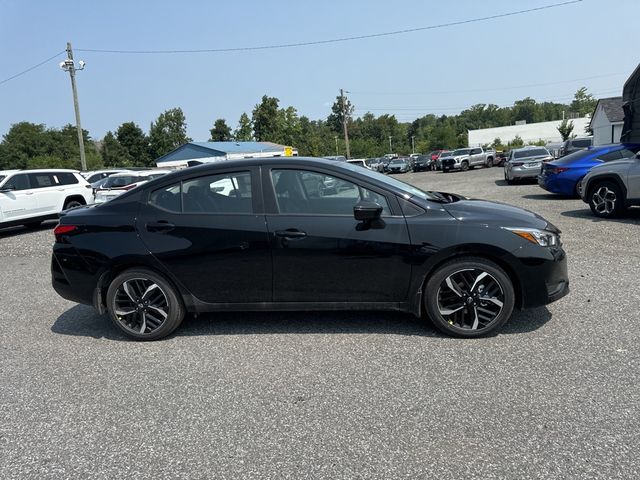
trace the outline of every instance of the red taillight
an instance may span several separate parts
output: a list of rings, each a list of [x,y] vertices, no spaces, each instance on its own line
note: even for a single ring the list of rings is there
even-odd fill
[[[61,243],[66,243],[66,240],[62,237],[77,231],[78,227],[74,225],[62,225],[58,224],[54,229],[53,233],[55,234],[56,242]]]
[[[549,169],[551,173],[556,174],[564,172],[568,170],[568,168],[564,167],[553,167]]]
[[[123,187],[120,189],[127,191],[132,189],[136,187],[138,185],[136,184],[132,184]]]

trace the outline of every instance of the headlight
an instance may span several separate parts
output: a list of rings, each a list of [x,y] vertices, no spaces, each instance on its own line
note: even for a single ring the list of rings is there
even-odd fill
[[[552,247],[560,245],[560,238],[558,234],[545,230],[526,228],[514,228],[502,227],[505,229],[531,242],[544,247]]]

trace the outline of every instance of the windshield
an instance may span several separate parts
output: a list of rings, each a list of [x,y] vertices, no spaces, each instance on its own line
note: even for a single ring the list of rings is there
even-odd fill
[[[538,149],[531,149],[515,151],[514,154],[514,158],[522,158],[540,156],[550,156],[549,152],[543,148]]]
[[[108,177],[103,185],[103,188],[116,188],[126,186],[136,182],[140,180],[139,176],[130,175],[125,176],[112,176]]]
[[[343,167],[366,177],[368,177],[383,183],[401,191],[410,196],[414,196],[423,199],[439,201],[442,199],[438,196],[430,192],[424,191],[413,186],[398,180],[390,176],[385,175],[374,170],[362,169],[352,165],[347,164]]]
[[[466,155],[468,155],[471,149],[465,148],[467,149],[460,149],[456,150],[453,152],[453,156]]]
[[[405,162],[405,160],[403,159],[395,159],[391,161],[391,164],[404,164]]]
[[[599,150],[595,149],[589,149],[585,150],[582,150],[569,154],[558,159],[552,163],[556,165],[561,165],[570,164],[583,158],[589,156],[597,156],[596,152],[599,153],[604,153]]]

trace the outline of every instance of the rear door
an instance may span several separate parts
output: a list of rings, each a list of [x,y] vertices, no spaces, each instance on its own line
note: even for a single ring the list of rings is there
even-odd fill
[[[409,260],[410,244],[407,225],[392,194],[365,184],[352,177],[339,176],[332,172],[312,168],[302,169],[283,166],[263,169],[263,182],[269,235],[273,258],[273,297],[275,302],[398,302],[406,300],[411,273]],[[383,209],[382,221],[368,226],[355,220],[352,208],[362,200],[378,203]],[[326,190],[326,185],[336,186]]]
[[[37,200],[37,209],[39,213],[44,215],[58,213],[61,209],[60,198],[64,196],[64,186],[60,184],[59,178],[52,172],[29,173],[30,183],[34,189],[35,196]]]
[[[199,300],[209,303],[251,303],[271,301],[272,287],[272,270],[266,223],[262,208],[261,189],[258,170],[253,167],[189,178],[152,191],[141,209],[136,226],[142,240],[149,250],[179,282]]]
[[[3,188],[13,188],[0,194],[0,209],[2,212],[2,221],[11,221],[24,219],[38,215],[37,208],[37,200],[29,181],[29,177],[27,173],[17,173],[3,183]]]

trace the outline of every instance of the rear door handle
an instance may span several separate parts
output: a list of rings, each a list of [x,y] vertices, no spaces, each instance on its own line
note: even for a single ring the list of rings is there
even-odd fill
[[[175,227],[175,225],[168,222],[169,221],[159,220],[161,221],[147,223],[146,226],[147,231],[152,232],[164,233],[173,230]]]
[[[307,236],[306,232],[295,229],[289,229],[285,230],[281,230],[275,231],[275,235],[281,238],[292,239],[303,238]]]

